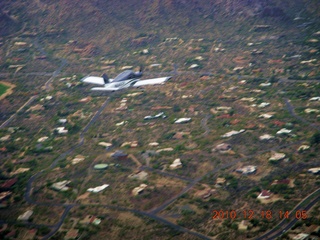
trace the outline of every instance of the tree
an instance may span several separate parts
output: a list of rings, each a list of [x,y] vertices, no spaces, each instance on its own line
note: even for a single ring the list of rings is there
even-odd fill
[[[310,144],[312,145],[316,145],[320,143],[320,132],[316,132],[315,135],[314,133],[310,140]]]

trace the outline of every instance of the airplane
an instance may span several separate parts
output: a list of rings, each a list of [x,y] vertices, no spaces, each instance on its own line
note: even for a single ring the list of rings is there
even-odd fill
[[[108,74],[104,74],[100,77],[94,76],[88,76],[81,79],[81,82],[100,85],[103,87],[96,87],[90,89],[93,91],[111,91],[113,92],[122,89],[132,87],[139,87],[145,85],[149,85],[162,84],[171,78],[170,76],[168,77],[153,78],[151,79],[140,80],[140,77],[142,77],[142,68],[140,67],[139,71],[135,72],[131,70],[126,70],[122,72],[113,79],[109,79],[107,75]]]

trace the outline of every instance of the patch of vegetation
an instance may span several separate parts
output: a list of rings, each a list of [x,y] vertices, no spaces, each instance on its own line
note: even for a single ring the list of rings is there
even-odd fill
[[[4,94],[9,88],[9,87],[5,85],[0,83],[0,96]]]

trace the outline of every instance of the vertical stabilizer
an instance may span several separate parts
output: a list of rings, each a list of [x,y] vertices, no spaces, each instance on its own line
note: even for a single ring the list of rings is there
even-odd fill
[[[105,84],[109,83],[109,78],[105,72],[102,76],[103,80],[104,80]]]

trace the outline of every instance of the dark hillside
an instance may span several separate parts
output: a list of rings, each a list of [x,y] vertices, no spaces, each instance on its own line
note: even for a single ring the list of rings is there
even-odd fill
[[[319,14],[319,4],[315,1],[310,1],[300,0],[296,1],[286,0],[281,2],[273,0],[212,0],[208,1],[190,0],[154,0],[156,1],[140,0],[118,0],[104,1],[106,0],[83,1],[66,0],[52,1],[43,0],[39,1],[32,0],[27,3],[24,1],[7,2],[2,8],[15,15],[20,24],[27,23],[27,27],[31,28],[35,28],[39,31],[44,31],[50,29],[64,29],[70,37],[94,40],[101,44],[111,41],[117,40],[122,43],[133,37],[149,33],[157,34],[160,36],[164,34],[194,34],[205,35],[220,22],[231,22],[239,24],[248,23],[249,25],[254,21],[258,22],[272,21],[273,17],[278,21],[286,21],[291,20],[299,14],[303,17],[308,17],[312,14]],[[4,23],[11,24],[9,20],[2,14],[0,24]],[[3,35],[9,34],[4,27],[1,33]],[[304,8],[304,12],[299,10]]]

